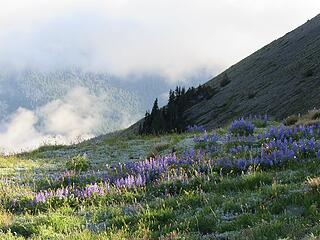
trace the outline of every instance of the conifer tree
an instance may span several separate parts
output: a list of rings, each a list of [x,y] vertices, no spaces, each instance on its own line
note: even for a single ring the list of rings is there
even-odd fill
[[[146,112],[145,117],[143,124],[139,126],[139,134],[158,134],[175,131],[179,132],[183,132],[186,128],[188,124],[187,123],[184,115],[186,110],[191,106],[203,100],[207,99],[211,97],[215,94],[215,90],[208,86],[199,85],[199,87],[197,88],[192,87],[187,90],[183,87],[177,86],[175,90],[170,90],[169,95],[168,104],[160,109],[158,105],[158,99],[156,98],[153,105],[151,112],[152,113]]]

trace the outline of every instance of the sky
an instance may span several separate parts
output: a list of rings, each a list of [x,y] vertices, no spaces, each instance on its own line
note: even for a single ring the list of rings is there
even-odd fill
[[[131,76],[159,76],[172,85],[186,81],[204,69],[212,77],[267,44],[299,26],[318,14],[320,9],[320,0],[314,0],[161,0],[0,0],[0,71],[12,71],[29,70],[44,71],[67,70],[71,68],[78,68],[84,71],[104,72],[114,76],[121,81],[129,81]],[[102,103],[98,97],[90,94],[88,89],[76,86],[64,96],[32,110],[20,107],[2,121],[0,115],[0,153],[10,153],[33,149],[43,144],[70,144],[82,139],[94,137],[106,114],[103,110]],[[123,113],[121,128],[127,127],[133,121],[127,113]]]
[[[319,13],[320,7],[320,0],[309,0],[303,1],[291,0],[155,0],[14,0],[0,0],[0,65],[2,69],[15,69],[34,68],[42,70],[48,70],[72,67],[78,67],[88,70],[106,72],[123,77],[129,74],[150,73],[156,73],[162,75],[169,81],[178,81],[198,70],[203,68],[214,71],[221,71],[262,47],[268,43],[307,21]]]

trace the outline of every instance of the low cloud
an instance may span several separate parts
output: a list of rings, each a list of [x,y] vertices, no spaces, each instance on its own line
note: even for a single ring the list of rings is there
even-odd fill
[[[222,70],[253,52],[259,48],[303,23],[317,14],[320,7],[320,1],[316,0],[301,1],[295,0],[245,0],[241,1],[229,0],[151,0],[94,0],[90,1],[82,0],[58,0],[54,1],[32,0],[12,0],[1,2],[0,15],[0,65],[4,69],[37,68],[41,70],[58,68],[79,67],[91,70],[107,72],[119,76],[124,76],[134,73],[155,73],[163,75],[169,81],[179,81],[199,69]]]
[[[39,115],[42,123],[42,128],[45,132],[49,134],[53,134],[65,136],[69,138],[73,138],[79,136],[87,135],[91,135],[94,131],[93,130],[97,129],[99,125],[102,121],[102,111],[101,104],[98,98],[89,94],[88,90],[85,88],[80,88],[80,87],[72,90],[62,99],[55,100],[40,108],[37,114]]]
[[[37,130],[35,127],[38,121],[38,117],[33,112],[23,108],[19,108],[11,117],[9,121],[4,124],[4,131],[0,133],[0,146],[1,152],[6,153],[18,152],[24,149],[28,149],[33,148],[41,144],[47,137]]]
[[[102,120],[104,110],[101,106],[101,102],[98,97],[91,95],[86,88],[79,87],[71,90],[66,96],[61,99],[53,101],[33,111],[23,108],[19,108],[6,122],[2,123],[2,129],[0,133],[0,148],[3,153],[11,153],[34,149],[44,144],[68,144],[93,137],[98,133],[104,123]],[[125,118],[123,121],[127,121]]]

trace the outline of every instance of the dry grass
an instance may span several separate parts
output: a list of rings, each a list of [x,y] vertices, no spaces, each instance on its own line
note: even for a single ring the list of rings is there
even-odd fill
[[[289,116],[283,121],[284,125],[289,126],[293,125],[297,123],[299,119],[299,116],[297,115],[293,115]]]
[[[320,120],[320,110],[315,109],[308,112],[308,114],[309,118],[313,120]]]
[[[313,190],[319,190],[320,188],[320,177],[316,177],[312,178],[308,178],[306,182],[309,187]]]
[[[284,125],[288,126],[295,125],[299,125],[303,124],[308,125],[318,123],[320,122],[320,109],[315,109],[308,111],[306,114],[302,115],[291,115],[287,117],[287,118],[283,120]]]
[[[164,151],[168,149],[171,145],[170,143],[166,142],[161,142],[156,144],[155,144],[152,149],[151,149],[147,155],[147,159],[152,158],[154,158]]]

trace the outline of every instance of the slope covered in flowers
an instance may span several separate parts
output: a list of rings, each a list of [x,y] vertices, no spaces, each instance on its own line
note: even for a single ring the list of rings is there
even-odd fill
[[[4,160],[2,175],[0,199],[1,207],[0,222],[1,238],[69,239],[244,239],[315,238],[320,235],[320,192],[320,181],[318,177],[320,173],[320,124],[316,122],[291,126],[287,126],[274,122],[265,116],[244,118],[233,121],[228,127],[207,131],[202,126],[190,126],[187,133],[176,135],[137,137],[128,136],[123,140],[128,143],[139,140],[148,142],[159,141],[150,152],[139,159],[132,158],[125,161],[114,162],[97,160],[87,155],[74,158],[72,163],[79,161],[76,169],[70,168],[70,161],[66,156],[85,146],[75,146],[71,149],[50,148]],[[115,140],[102,141],[106,148]],[[131,151],[138,145],[135,145],[121,151]],[[13,160],[17,163],[9,166]]]

